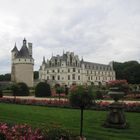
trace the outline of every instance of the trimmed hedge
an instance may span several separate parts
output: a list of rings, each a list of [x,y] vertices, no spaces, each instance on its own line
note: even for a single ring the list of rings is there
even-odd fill
[[[28,86],[24,83],[20,82],[22,83],[14,84],[12,87],[13,96],[29,96],[29,90]]]
[[[40,84],[39,82],[35,88],[35,96],[38,97],[46,97],[51,96],[51,90],[50,85],[44,82],[40,82]]]

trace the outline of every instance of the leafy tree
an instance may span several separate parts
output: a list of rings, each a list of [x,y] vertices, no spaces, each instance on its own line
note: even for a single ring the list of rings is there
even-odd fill
[[[39,78],[39,72],[38,71],[34,71],[34,78],[35,80]]]
[[[114,62],[113,65],[114,69],[116,72],[116,79],[125,79],[129,82],[127,83],[135,84],[139,84],[140,82],[140,64],[136,61],[130,61],[122,63],[116,62]]]
[[[92,105],[93,95],[91,91],[91,88],[82,86],[75,86],[74,88],[73,86],[73,90],[72,88],[69,95],[69,98],[71,105],[76,107],[80,107],[81,113],[80,128],[80,137],[82,137],[83,129],[83,110],[87,107],[91,106]]]
[[[0,75],[0,81],[10,81],[11,79],[11,74],[7,73],[8,74]]]
[[[56,92],[59,96],[59,102],[60,100],[60,94],[64,92],[64,88],[58,84],[55,85]]]
[[[0,98],[3,97],[2,88],[1,84],[0,87]]]
[[[44,97],[51,96],[51,90],[50,85],[45,82],[40,82],[40,84],[39,82],[35,88],[35,96],[38,97]]]

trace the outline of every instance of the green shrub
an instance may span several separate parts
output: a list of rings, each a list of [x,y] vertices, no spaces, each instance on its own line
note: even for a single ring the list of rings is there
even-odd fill
[[[28,96],[29,94],[29,90],[28,86],[24,83],[21,82],[21,83],[16,84],[12,85],[13,96]]]
[[[50,85],[44,82],[40,82],[40,84],[39,82],[35,88],[35,96],[38,97],[44,97],[51,96],[51,90]]]
[[[96,93],[96,99],[103,99],[103,91],[99,90],[97,90]]]
[[[53,127],[52,127],[48,129],[45,133],[46,135],[46,139],[49,140],[62,140],[60,139],[65,140],[77,140],[76,137],[76,135],[67,130],[64,129],[60,127],[55,127],[57,126]]]

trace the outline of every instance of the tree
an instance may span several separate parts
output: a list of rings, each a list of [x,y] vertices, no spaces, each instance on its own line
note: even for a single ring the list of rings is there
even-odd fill
[[[29,89],[27,85],[25,83],[21,82],[20,83],[14,84],[13,83],[11,90],[12,88],[13,94],[13,96],[28,96],[29,94]]]
[[[59,96],[59,102],[60,100],[60,94],[64,92],[64,88],[58,84],[56,84],[55,87],[56,92]]]
[[[7,73],[8,74],[0,75],[0,81],[10,81],[11,79],[11,74]]]
[[[0,98],[4,97],[3,96],[2,90],[2,86],[0,84]]]
[[[83,127],[83,110],[87,107],[91,106],[92,105],[93,95],[91,91],[91,88],[83,86],[76,86],[72,88],[69,95],[69,99],[72,106],[79,107],[80,107],[81,112],[81,116],[79,117],[81,117],[80,124],[80,136],[82,139]]]
[[[38,71],[34,71],[34,78],[35,80],[39,78],[39,72]]]
[[[51,90],[50,85],[45,82],[40,82],[40,84],[39,82],[35,88],[35,96],[38,97],[44,97],[51,96]]]
[[[116,73],[116,79],[125,79],[129,82],[127,83],[134,84],[139,84],[140,82],[140,64],[136,61],[130,61],[122,63],[116,62],[114,62],[113,65],[114,69]]]

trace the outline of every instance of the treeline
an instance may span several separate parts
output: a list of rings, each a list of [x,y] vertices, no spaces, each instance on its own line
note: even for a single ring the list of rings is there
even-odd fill
[[[0,75],[0,81],[10,81],[11,79],[11,74],[10,73],[6,73],[8,74]]]
[[[127,62],[122,63],[116,62],[114,62],[113,65],[114,69],[116,73],[116,79],[125,79],[129,82],[127,83],[134,84],[140,84],[140,64],[136,61],[129,61]]]
[[[11,81],[11,74],[9,73],[5,74],[0,75],[0,81]],[[38,71],[34,71],[34,79],[38,79],[39,78],[39,74]]]

